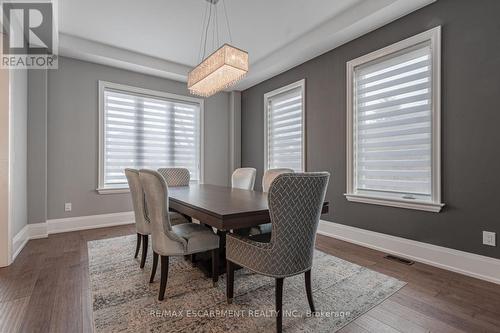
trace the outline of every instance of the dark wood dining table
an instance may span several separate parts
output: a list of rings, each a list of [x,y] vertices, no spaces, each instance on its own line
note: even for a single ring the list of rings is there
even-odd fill
[[[221,264],[221,270],[225,269],[225,236],[228,231],[251,227],[271,222],[270,220],[267,196],[268,193],[207,184],[191,184],[190,186],[172,187],[168,188],[169,204],[169,208],[182,214],[197,220],[204,224],[217,229],[217,232],[221,238],[220,244]],[[200,260],[202,270],[208,272],[210,267],[208,263],[203,264],[203,260]],[[329,208],[328,202],[324,202],[322,209],[322,214],[327,213]]]
[[[267,193],[258,191],[253,191],[221,186],[205,184],[193,184],[189,186],[177,187],[169,187],[169,207],[174,210],[198,220],[221,231],[226,231],[251,227],[270,222],[269,212],[267,198]],[[322,214],[327,213],[329,208],[328,202],[325,202],[322,209]]]

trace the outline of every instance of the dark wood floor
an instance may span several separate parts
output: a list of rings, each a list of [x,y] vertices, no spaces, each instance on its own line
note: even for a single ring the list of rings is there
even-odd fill
[[[408,282],[406,286],[388,299],[341,330],[342,333],[351,332],[500,332],[500,286],[439,269],[419,263],[409,266],[389,261],[383,258],[383,253],[318,235],[317,245],[318,249],[352,262]],[[31,240],[11,266],[0,270],[0,332],[92,332],[91,304],[88,273],[87,241],[135,233],[133,225],[52,235],[48,239]]]

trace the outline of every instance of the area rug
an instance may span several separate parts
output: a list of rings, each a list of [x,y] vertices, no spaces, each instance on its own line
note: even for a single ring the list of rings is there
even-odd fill
[[[159,286],[159,266],[155,283],[149,284],[152,260],[151,248],[145,269],[140,269],[138,260],[133,258],[136,235],[127,236],[88,242],[90,282],[92,291],[94,326],[96,332],[275,332],[274,296],[275,286],[274,279],[261,276],[244,269],[235,272],[235,295],[233,304],[227,305],[225,295],[225,275],[221,276],[217,287],[213,287],[211,279],[182,257],[171,258],[165,301],[157,301]],[[305,290],[303,274],[285,279],[283,298],[283,332],[335,332],[378,304],[404,286],[404,282],[324,253],[315,251],[312,279],[313,296],[317,313],[313,316],[309,311]]]

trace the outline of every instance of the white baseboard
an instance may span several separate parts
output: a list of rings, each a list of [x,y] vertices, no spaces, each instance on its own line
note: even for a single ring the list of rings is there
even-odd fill
[[[132,224],[135,220],[133,212],[123,212],[119,213],[97,215],[76,217],[57,219],[48,220],[45,222],[26,225],[13,239],[13,261],[25,246],[29,240],[33,239],[46,238],[50,234],[92,229],[115,226],[128,224]]]
[[[500,260],[493,258],[457,250],[397,237],[340,224],[326,221],[320,221],[318,230],[318,234],[328,236],[383,252],[400,256],[419,262],[473,277],[498,284],[500,284]]]
[[[452,249],[393,236],[326,221],[321,221],[317,233],[380,251],[400,256],[423,263],[495,283],[500,284],[500,260],[488,257]],[[134,212],[123,212],[121,213],[107,214],[48,220],[46,223],[27,224],[13,239],[13,261],[30,239],[44,238],[51,234],[129,224],[134,223]]]
[[[30,239],[30,225],[25,225],[22,230],[17,233],[14,237],[12,243],[12,262],[14,261],[18,254],[19,254],[26,244]]]
[[[18,255],[25,246],[29,240],[33,239],[44,238],[48,236],[46,230],[46,223],[37,223],[35,224],[28,224],[23,227],[23,229],[16,234],[13,239],[13,248],[12,263]]]
[[[133,212],[120,212],[122,213],[117,213],[97,215],[76,217],[56,219],[49,220],[46,222],[47,228],[47,233],[51,234],[91,229],[115,226],[134,223],[135,220]]]

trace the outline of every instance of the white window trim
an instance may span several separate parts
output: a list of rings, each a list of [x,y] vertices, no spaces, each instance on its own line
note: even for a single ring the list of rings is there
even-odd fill
[[[419,210],[434,212],[439,212],[444,205],[441,201],[441,25],[434,28],[404,40],[381,49],[347,62],[347,166],[347,190],[345,195],[348,201]],[[430,201],[425,201],[397,198],[389,198],[382,196],[371,195],[356,193],[354,189],[354,157],[353,136],[354,114],[353,75],[355,67],[393,53],[426,41],[430,41],[432,56],[432,147],[431,165],[432,171],[432,197]]]
[[[277,95],[292,89],[299,88],[301,89],[302,99],[302,155],[301,167],[303,172],[307,171],[306,170],[306,122],[305,107],[306,109],[305,79],[303,79],[285,86],[266,93],[264,95],[264,171],[268,171],[268,115],[269,99]]]
[[[104,139],[104,100],[103,98],[105,89],[111,89],[153,97],[171,99],[200,104],[200,176],[199,183],[203,183],[205,170],[204,165],[204,100],[199,98],[158,91],[99,80],[98,85],[99,134],[98,147],[99,156],[98,161],[98,186],[96,190],[100,194],[110,194],[129,193],[129,187],[116,187],[104,186],[104,151],[103,147]]]

